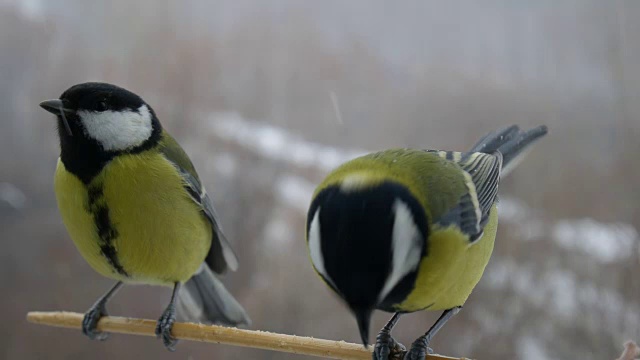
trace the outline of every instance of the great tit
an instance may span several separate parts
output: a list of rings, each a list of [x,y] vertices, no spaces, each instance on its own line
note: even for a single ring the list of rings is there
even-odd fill
[[[519,161],[531,145],[547,133],[547,128],[542,126],[523,132],[515,125],[486,135],[467,152],[407,149],[392,149],[369,154],[344,163],[328,175],[315,191],[307,214],[306,235],[310,260],[316,272],[329,287],[342,298],[356,318],[363,344],[367,347],[370,317],[374,309],[395,313],[379,334],[374,348],[373,359],[386,360],[390,355],[410,360],[424,359],[431,339],[448,320],[459,311],[480,279],[492,253],[498,222],[496,206],[499,180]],[[429,330],[415,341],[408,351],[391,337],[390,332],[402,314],[421,310],[444,310],[443,314]]]
[[[249,324],[249,319],[242,307],[225,288],[216,275],[238,267],[237,258],[224,235],[211,202],[190,159],[180,146],[161,125],[153,109],[139,96],[125,89],[111,84],[90,82],[72,86],[57,99],[41,102],[40,107],[56,115],[61,151],[54,177],[55,194],[64,225],[80,253],[93,269],[103,276],[117,280],[116,284],[86,312],[82,326],[83,333],[92,339],[104,340],[107,334],[96,331],[99,319],[107,314],[106,304],[124,284],[145,284],[171,286],[173,290],[169,304],[158,321],[155,332],[169,350],[173,350],[176,342],[170,332],[176,317],[176,306],[188,320],[229,325]]]

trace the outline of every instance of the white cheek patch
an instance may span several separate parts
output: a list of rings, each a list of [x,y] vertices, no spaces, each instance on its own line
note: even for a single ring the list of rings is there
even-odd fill
[[[318,207],[311,222],[308,234],[308,243],[311,260],[317,272],[321,275],[330,283],[335,286],[332,279],[328,275],[324,265],[324,260],[321,248],[321,243],[320,224],[319,219],[320,207]]]
[[[411,211],[406,203],[396,198],[393,208],[395,217],[392,235],[392,249],[393,251],[391,272],[386,279],[385,284],[377,300],[382,301],[404,276],[417,268],[421,257],[421,251],[423,239],[421,233],[415,223]]]
[[[87,135],[100,143],[105,150],[110,151],[125,150],[142,144],[145,140],[149,139],[152,133],[152,117],[149,109],[146,105],[142,105],[137,111],[106,111],[102,112],[78,111],[78,114],[84,126]]]

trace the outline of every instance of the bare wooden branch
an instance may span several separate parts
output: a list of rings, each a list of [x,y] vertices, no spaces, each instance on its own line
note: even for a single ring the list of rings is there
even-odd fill
[[[358,344],[282,334],[217,326],[189,323],[175,323],[172,329],[172,333],[177,339],[224,344],[298,354],[337,359],[371,360],[371,349],[366,349]],[[155,336],[156,320],[116,317],[108,316],[101,319],[98,324],[98,330],[106,332],[148,336]],[[82,324],[83,314],[70,312],[29,312],[26,319],[32,323],[51,326],[80,329]],[[467,360],[463,358],[455,358],[438,355],[427,355],[426,360]]]

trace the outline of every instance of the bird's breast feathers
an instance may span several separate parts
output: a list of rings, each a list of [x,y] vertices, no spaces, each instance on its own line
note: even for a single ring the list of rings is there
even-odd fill
[[[71,237],[81,254],[94,269],[105,276],[125,281],[168,285],[178,281],[186,281],[197,269],[204,260],[211,244],[212,230],[201,209],[190,197],[184,187],[184,181],[175,167],[160,152],[146,151],[141,153],[120,155],[107,164],[87,186],[74,175],[67,171],[63,163],[59,160],[55,176],[55,190],[59,208],[65,225]]]

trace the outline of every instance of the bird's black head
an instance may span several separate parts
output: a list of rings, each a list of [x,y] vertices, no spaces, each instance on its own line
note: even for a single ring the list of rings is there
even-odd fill
[[[57,116],[59,137],[61,146],[61,158],[67,169],[77,175],[84,181],[93,177],[115,155],[125,152],[138,152],[149,148],[158,142],[161,132],[161,126],[152,108],[137,95],[123,88],[105,83],[89,82],[73,86],[62,93],[59,99],[48,100],[41,103],[41,107]]]
[[[391,181],[354,187],[347,181],[340,184],[329,186],[320,191],[312,202],[308,213],[307,236],[311,260],[316,270],[336,293],[344,300],[356,317],[363,342],[367,346],[370,317],[374,309],[393,311],[393,305],[401,302],[412,289],[420,259],[426,253],[427,218],[423,208],[406,186]]]

